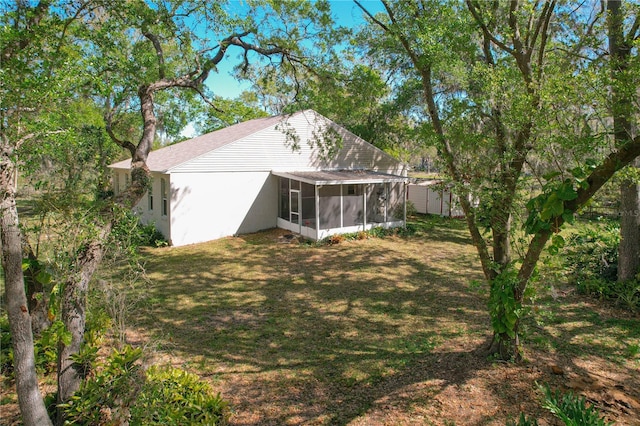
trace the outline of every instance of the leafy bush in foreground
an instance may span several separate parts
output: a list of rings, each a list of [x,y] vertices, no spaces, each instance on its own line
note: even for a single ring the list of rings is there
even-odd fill
[[[163,367],[153,366],[144,372],[139,362],[142,350],[126,347],[121,351],[115,351],[93,377],[84,382],[79,390],[68,403],[63,406],[66,416],[66,424],[87,425],[98,425],[127,423],[131,425],[226,425],[229,415],[228,404],[205,382],[201,381],[198,376],[170,366]]]

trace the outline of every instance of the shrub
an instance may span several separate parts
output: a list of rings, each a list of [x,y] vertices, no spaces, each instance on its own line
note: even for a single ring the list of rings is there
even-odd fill
[[[218,394],[214,393],[208,383],[201,381],[198,376],[173,367],[161,367],[153,366],[147,370],[147,380],[135,404],[131,410],[132,424],[147,425],[178,425],[195,424],[218,425],[227,423],[229,413],[228,404]]]
[[[115,350],[102,367],[95,369],[95,376],[84,381],[79,389],[68,402],[60,406],[64,411],[68,424],[86,425],[115,424],[128,421],[130,417],[129,410],[144,382],[144,375],[137,362],[142,354],[141,350],[126,347],[121,351]]]
[[[153,223],[149,224],[142,224],[138,216],[130,211],[122,212],[119,222],[118,220],[112,231],[112,235],[115,241],[127,248],[130,247],[134,250],[142,246],[158,247],[168,245],[168,243],[163,235],[157,229]]]
[[[566,266],[571,277],[578,282],[595,278],[604,279],[608,281],[615,281],[617,277],[618,249],[620,241],[620,229],[618,224],[611,222],[606,222],[598,226],[582,226],[578,228],[576,233],[570,236],[567,240],[564,252],[566,262]]]
[[[562,394],[557,390],[553,393],[547,384],[541,387],[545,397],[543,407],[547,409],[552,413],[563,421],[566,426],[604,426],[611,425],[614,423],[607,423],[593,406],[587,406],[585,398],[576,396],[572,393]]]
[[[227,403],[197,376],[176,368],[152,366],[144,372],[139,362],[142,352],[127,346],[121,351],[115,350],[100,368],[96,368],[94,376],[84,381],[79,390],[63,407],[66,417],[66,424],[87,425],[113,424],[148,425],[222,425],[226,424],[230,413]]]
[[[59,340],[63,340],[67,339],[68,333],[65,331],[64,326],[60,321],[54,321],[51,326],[43,331],[40,337],[34,340],[34,352],[36,368],[39,373],[50,373],[55,370],[57,362],[57,348]],[[6,315],[0,316],[0,371],[10,377],[13,375],[13,354],[12,343],[8,319]]]
[[[326,242],[330,245],[336,245],[342,243],[347,238],[342,234],[335,234],[337,235],[332,235],[328,237],[327,236]]]
[[[163,247],[168,245],[168,242],[164,236],[155,226],[155,224],[139,224],[138,229],[140,241],[140,246],[159,247]]]
[[[553,393],[548,385],[538,386],[544,395],[542,406],[556,416],[567,426],[608,426],[613,424],[605,421],[597,410],[592,406],[587,406],[585,397],[578,397],[571,393],[562,394],[558,389]],[[527,418],[522,412],[521,414],[518,423],[512,421],[506,422],[507,426],[537,426],[538,424],[536,419]]]
[[[570,282],[574,283],[580,292],[604,299],[611,299],[622,303],[633,310],[640,309],[640,276],[633,280],[622,282],[617,282],[618,249],[620,241],[620,228],[616,222],[605,222],[596,226],[591,225],[579,227],[576,233],[568,238],[563,251],[566,268]]]

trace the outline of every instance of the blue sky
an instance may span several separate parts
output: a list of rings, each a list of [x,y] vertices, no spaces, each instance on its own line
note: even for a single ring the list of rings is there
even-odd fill
[[[236,98],[241,92],[250,88],[249,82],[242,82],[238,81],[233,77],[230,74],[236,62],[232,60],[225,60],[220,64],[218,72],[210,75],[208,82],[215,82],[215,86],[209,86],[216,95],[226,98]],[[333,15],[337,24],[342,26],[353,27],[364,23],[363,15],[361,11],[352,0],[330,0]],[[363,0],[364,6],[370,6],[372,11],[377,11],[381,9],[379,1]]]

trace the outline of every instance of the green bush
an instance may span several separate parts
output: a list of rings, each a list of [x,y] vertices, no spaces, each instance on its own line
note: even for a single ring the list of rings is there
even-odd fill
[[[138,229],[140,241],[140,246],[159,247],[163,247],[168,245],[168,242],[162,233],[158,231],[154,224],[149,224],[145,225],[141,224],[138,224]]]
[[[633,280],[622,282],[617,282],[618,250],[620,239],[620,231],[619,224],[615,222],[605,222],[595,225],[591,224],[580,226],[575,233],[567,239],[563,252],[565,265],[570,282],[575,284],[580,292],[604,299],[615,300],[634,310],[640,309],[640,276]]]
[[[587,406],[585,397],[577,397],[571,392],[563,394],[557,389],[554,393],[547,384],[538,388],[545,394],[542,406],[553,414],[563,422],[567,426],[608,426],[613,424],[605,421],[597,410],[592,406]],[[507,426],[538,426],[537,419],[527,418],[522,412],[521,414],[518,423],[511,421],[506,422]]]
[[[81,425],[120,424],[130,419],[130,408],[144,384],[145,378],[138,361],[142,353],[141,350],[126,347],[121,351],[115,350],[102,367],[94,369],[95,375],[83,381],[80,388],[67,403],[61,405],[66,417],[66,424]]]
[[[198,376],[173,367],[161,367],[153,366],[147,370],[147,380],[135,404],[131,410],[131,425],[218,425],[226,423],[229,415],[228,405],[219,395],[214,393],[208,383],[201,381]]]
[[[141,350],[126,347],[121,351],[114,351],[101,368],[95,369],[95,375],[84,381],[80,389],[63,408],[66,416],[66,424],[86,425],[107,424],[119,424],[126,422],[131,425],[226,425],[230,413],[228,405],[207,383],[200,380],[198,376],[173,367],[161,367],[153,366],[144,371],[138,362],[142,354]]]
[[[55,370],[57,362],[57,348],[59,339],[66,340],[68,335],[60,321],[54,321],[50,327],[43,331],[39,338],[34,340],[34,353],[37,372],[48,374]],[[13,375],[13,354],[12,343],[8,319],[6,315],[0,316],[0,371],[10,377]]]
[[[611,425],[614,423],[607,423],[593,406],[587,406],[585,398],[576,396],[572,393],[562,394],[557,390],[552,392],[549,385],[541,386],[545,399],[542,407],[547,409],[557,417],[563,421],[566,426],[604,426]]]
[[[610,281],[615,281],[617,277],[618,249],[620,241],[620,229],[618,224],[614,222],[606,222],[596,225],[585,225],[578,227],[576,232],[567,239],[564,254],[567,269],[570,275],[577,283],[594,278]]]
[[[149,224],[142,224],[138,216],[130,211],[126,211],[121,216],[112,230],[112,237],[117,243],[125,247],[136,249],[143,246],[157,247],[169,245],[163,235],[157,229],[153,223]]]

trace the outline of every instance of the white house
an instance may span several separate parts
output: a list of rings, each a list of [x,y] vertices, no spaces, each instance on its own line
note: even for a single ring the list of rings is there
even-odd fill
[[[153,223],[174,247],[277,227],[283,228],[315,240],[334,234],[366,230],[375,226],[394,227],[403,226],[406,218],[406,169],[404,164],[312,110],[306,110],[292,115],[255,119],[150,152],[147,163],[152,175],[151,191],[134,207],[144,223]],[[130,159],[111,165],[116,193],[129,183]],[[325,140],[338,139],[341,145],[328,154]]]

